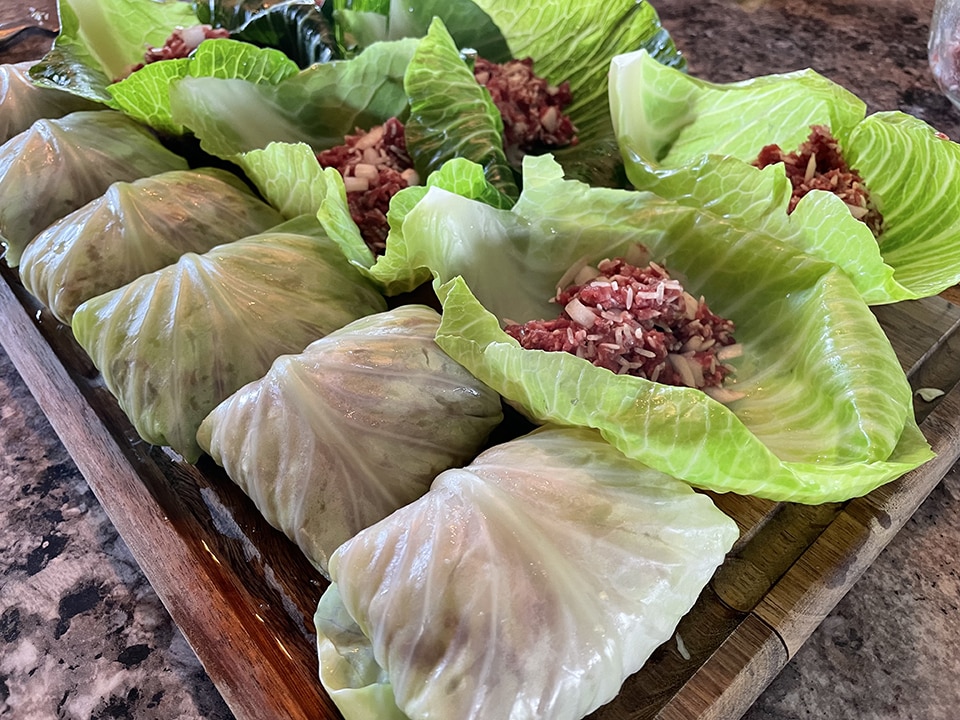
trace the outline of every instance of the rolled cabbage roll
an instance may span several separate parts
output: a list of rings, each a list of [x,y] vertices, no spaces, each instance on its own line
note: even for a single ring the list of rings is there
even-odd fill
[[[308,344],[358,318],[386,310],[385,300],[321,232],[315,219],[307,218],[288,222],[272,230],[217,247],[204,254],[186,253],[178,262],[83,303],[73,316],[73,333],[102,374],[105,383],[144,440],[157,445],[167,445],[192,463],[202,454],[195,436],[202,420],[221,402],[247,383],[263,376],[278,356],[302,351]]]
[[[502,416],[500,397],[445,354],[433,340],[440,321],[437,311],[424,306],[410,305],[360,319],[308,346],[301,354],[278,357],[265,377],[247,385],[222,403],[201,423],[198,443],[252,499],[266,519],[289,536],[321,572],[327,573],[327,559],[338,546],[355,534],[423,495],[439,472],[471,461]]]
[[[209,168],[200,170],[177,170],[133,181],[113,183],[104,194],[51,225],[29,243],[21,256],[19,270],[25,288],[46,305],[61,322],[70,324],[74,311],[84,301],[124,285],[140,276],[174,263],[186,252],[203,253],[218,245],[262,232],[283,222],[280,214],[253,194],[241,180],[226,171]]]
[[[440,473],[427,494],[346,542],[330,558],[331,585],[320,601],[315,618],[321,680],[347,720],[362,718],[561,720],[579,719],[615,697],[626,677],[638,670],[658,646],[669,639],[739,535],[734,522],[686,484],[627,458],[590,429],[546,427],[482,453],[469,467]]]
[[[0,65],[0,145],[14,136],[26,130],[37,120],[47,118],[58,118],[75,111],[103,109],[103,106],[70,93],[46,87],[39,87],[32,82],[28,72],[34,61]]]
[[[163,146],[149,130],[116,111],[101,110],[75,112],[58,119],[39,119],[31,127],[0,146],[0,242],[5,248],[5,259],[10,267],[17,267],[23,249],[35,236],[54,222],[103,194],[113,182],[133,180],[173,170],[187,170],[186,161]]]

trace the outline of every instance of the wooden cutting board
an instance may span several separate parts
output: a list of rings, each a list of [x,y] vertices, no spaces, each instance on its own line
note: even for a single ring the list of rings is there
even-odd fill
[[[4,267],[0,273],[0,341],[145,573],[239,720],[341,717],[318,683],[312,616],[326,582],[287,539],[266,524],[247,497],[208,459],[194,466],[140,440],[69,331],[46,312],[23,289],[14,273]],[[654,718],[676,720],[739,718],[939,482],[960,455],[960,367],[960,307],[941,296],[875,309],[914,387],[935,387],[948,391],[934,402],[915,401],[918,419],[938,458],[867,496],[841,504],[805,506],[732,495],[715,495],[716,503],[739,523],[742,536],[677,632],[625,686],[618,698],[592,715],[599,720]]]

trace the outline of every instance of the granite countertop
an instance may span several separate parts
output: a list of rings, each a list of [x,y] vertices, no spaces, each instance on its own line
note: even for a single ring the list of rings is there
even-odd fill
[[[39,409],[6,354],[0,355],[0,717],[30,720],[53,718],[199,718],[213,720],[232,716]],[[960,700],[960,686],[953,680],[960,672],[960,470],[955,467],[746,715],[747,720],[781,720],[807,718],[954,719]],[[688,59],[691,74],[722,82],[810,66],[862,96],[871,111],[897,109],[912,113],[954,138],[960,137],[960,115],[937,90],[926,66],[926,41],[933,0],[859,0],[810,3],[799,0],[661,0],[654,5]]]

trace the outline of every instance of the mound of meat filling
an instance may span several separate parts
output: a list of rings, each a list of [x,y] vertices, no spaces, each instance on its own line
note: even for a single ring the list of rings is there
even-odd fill
[[[407,151],[403,124],[394,117],[385,123],[366,132],[358,129],[356,134],[345,137],[345,144],[328,149],[318,154],[317,159],[322,166],[336,168],[343,177],[347,193],[347,200],[352,219],[358,226],[365,242],[376,255],[384,253],[389,226],[386,217],[391,197],[405,187],[419,184],[420,180]]]
[[[619,374],[627,374],[666,384],[699,388],[719,388],[733,368],[724,362],[740,354],[733,336],[734,323],[711,312],[702,298],[696,300],[662,267],[652,262],[645,267],[637,267],[620,258],[602,261],[595,271],[587,270],[593,277],[559,292],[554,300],[564,307],[559,318],[506,325],[505,331],[527,349],[568,352]]]
[[[832,135],[828,127],[821,125],[811,126],[811,132],[807,140],[794,152],[786,153],[776,144],[766,145],[760,152],[753,164],[761,169],[769,165],[782,162],[793,188],[793,192],[787,212],[792,213],[800,199],[812,190],[823,190],[834,193],[844,201],[853,216],[867,225],[876,237],[881,233],[882,216],[872,205],[867,191],[859,174],[848,166],[842,155],[838,142]]]
[[[345,138],[345,143],[319,153],[317,157],[322,166],[336,168],[344,178],[350,213],[368,247],[378,256],[384,253],[389,225],[386,217],[391,197],[405,187],[420,184],[420,178],[407,151],[403,123],[395,117],[367,132],[360,129]],[[576,143],[576,130],[569,118],[561,113],[571,99],[568,83],[553,87],[533,74],[531,59],[510,61],[501,65],[477,57],[474,67],[474,78],[488,89],[503,118],[504,128],[504,148],[507,156],[518,164],[524,153]]]
[[[562,112],[573,99],[567,82],[555,87],[533,73],[533,58],[509,61],[501,65],[477,57],[474,66],[474,75],[477,82],[488,90],[503,119],[504,129],[504,149],[510,162],[519,163],[523,155],[577,143],[577,130],[568,116]]]

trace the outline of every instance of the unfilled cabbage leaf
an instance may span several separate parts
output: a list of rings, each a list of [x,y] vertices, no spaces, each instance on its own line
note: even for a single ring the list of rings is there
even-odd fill
[[[163,147],[149,131],[117,111],[78,111],[58,119],[41,120],[0,147],[0,241],[6,249],[4,258],[11,267],[17,266],[23,249],[39,233],[56,221],[101,195],[116,181],[129,181],[173,170],[186,170],[187,164],[185,160]]]
[[[642,666],[656,647],[668,640],[738,536],[737,526],[704,497],[685,484],[625,457],[591,430],[547,428],[488,450],[467,467],[440,474],[424,497],[343,544],[330,561],[333,584],[319,603],[316,618],[321,680],[347,720],[389,717],[432,718],[523,718],[578,719],[615,697],[625,679]]]
[[[508,213],[433,187],[405,217],[402,234],[388,243],[385,258],[397,251],[409,267],[429,267],[445,311],[437,342],[453,357],[536,421],[596,427],[623,452],[651,466],[704,488],[813,503],[859,496],[932,457],[913,417],[910,388],[887,338],[847,277],[833,265],[800,253],[753,228],[644,193],[588,187],[562,178],[562,170],[548,157],[525,160],[524,190],[517,205]],[[734,321],[743,353],[725,387],[743,396],[725,405],[692,388],[674,387],[613,373],[567,353],[525,350],[501,330],[501,320],[524,321],[558,316],[560,309],[549,301],[567,270],[579,262],[626,255],[637,243],[647,246],[655,259],[684,280],[690,294],[703,296],[713,311]]]
[[[611,65],[611,108],[628,176],[635,187],[688,204],[699,205],[720,216],[737,216],[808,253],[834,262],[844,269],[869,305],[934,295],[960,280],[960,147],[920,120],[900,112],[882,112],[865,117],[865,104],[845,89],[810,70],[722,85],[696,79],[662,66],[642,52],[617,57]],[[786,215],[791,189],[781,163],[759,170],[750,164],[763,146],[774,143],[791,152],[805,140],[813,124],[829,125],[849,165],[861,174],[872,201],[885,219],[879,239],[863,223],[855,220],[841,200],[829,192],[813,191],[801,200],[792,214]]]
[[[326,574],[329,555],[347,539],[424,494],[438,472],[469,462],[502,417],[500,397],[446,355],[433,340],[441,318],[426,306],[411,305],[359,319],[309,345],[302,353],[278,358],[264,377],[248,385],[220,404],[200,425],[198,443],[252,499],[266,519],[289,536],[317,568]]]
[[[283,216],[259,199],[234,175],[222,170],[208,168],[199,170],[173,171],[127,183],[113,183],[105,194],[58,221],[42,232],[28,245],[21,258],[19,269],[24,287],[46,305],[62,323],[69,325],[75,309],[84,301],[124,285],[140,276],[174,263],[186,252],[203,253],[218,245],[261,232],[282,223]]]
[[[0,105],[4,109],[0,115],[0,144],[27,129],[37,120],[47,118],[58,118],[75,111],[102,109],[102,106],[59,90],[39,87],[33,83],[29,75],[29,69],[34,63],[29,61],[20,63],[0,65]]]
[[[249,382],[262,377],[279,355],[300,352],[310,343],[360,317],[387,309],[385,301],[319,230],[315,220],[293,221],[261,234],[216,247],[202,255],[187,253],[176,263],[82,304],[73,316],[73,332],[102,374],[105,382],[143,439],[156,445],[168,445],[192,463],[201,454],[195,435],[203,419],[223,400]]]

